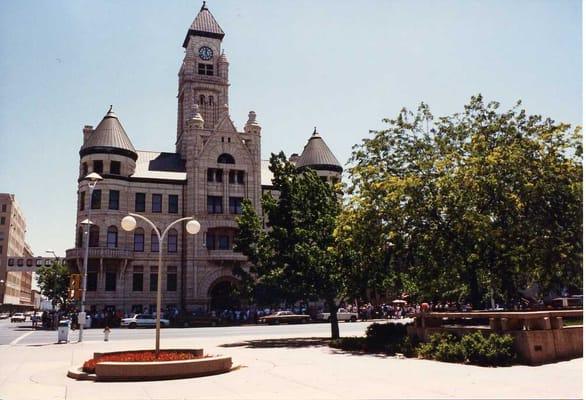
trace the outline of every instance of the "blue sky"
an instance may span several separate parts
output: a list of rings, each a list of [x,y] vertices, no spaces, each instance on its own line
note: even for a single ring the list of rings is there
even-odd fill
[[[226,34],[223,45],[230,61],[230,113],[238,128],[243,126],[249,110],[255,110],[263,127],[262,154],[264,159],[276,151],[301,152],[315,125],[342,163],[350,157],[351,147],[374,130],[383,128],[382,118],[395,116],[402,107],[415,108],[421,100],[429,104],[435,116],[458,112],[473,94],[479,93],[508,107],[520,98],[527,110],[573,124],[582,124],[582,90],[581,1],[532,1],[478,0],[443,1],[381,0],[360,1],[210,0],[207,4]],[[74,244],[76,183],[83,124],[97,125],[112,103],[137,150],[173,151],[176,125],[177,74],[183,55],[182,43],[187,29],[202,4],[195,0],[12,1],[0,1],[0,192],[15,193],[28,221],[27,239],[38,256],[51,247],[60,255]]]

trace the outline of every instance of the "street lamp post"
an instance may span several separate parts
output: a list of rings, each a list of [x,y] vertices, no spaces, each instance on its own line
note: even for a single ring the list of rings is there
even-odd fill
[[[160,345],[160,327],[162,283],[162,258],[164,238],[172,226],[182,221],[189,221],[186,226],[186,229],[188,233],[193,235],[198,233],[200,229],[200,223],[193,217],[187,217],[178,219],[169,224],[162,233],[160,231],[152,221],[141,215],[133,213],[129,213],[129,215],[123,218],[121,222],[121,225],[124,230],[128,232],[133,231],[137,225],[135,217],[143,220],[149,224],[157,234],[159,245],[158,267],[156,313],[156,342],[155,349],[156,357],[159,357]]]
[[[92,172],[84,178],[90,181],[88,182],[89,192],[89,197],[87,219],[81,222],[85,229],[84,230],[85,242],[83,266],[83,272],[81,294],[81,306],[78,321],[81,321],[80,326],[78,343],[83,341],[83,334],[85,322],[85,301],[87,281],[87,274],[89,250],[89,246],[91,219],[91,215],[93,192],[97,183],[103,179],[99,174]]]

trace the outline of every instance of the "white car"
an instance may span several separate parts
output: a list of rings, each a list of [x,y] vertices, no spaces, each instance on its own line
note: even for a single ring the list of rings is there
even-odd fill
[[[156,327],[156,318],[149,314],[135,314],[132,318],[123,318],[121,321],[121,327],[127,327],[132,329],[138,327]],[[161,327],[170,327],[170,321],[166,319],[160,318]]]
[[[345,321],[356,322],[358,318],[358,313],[349,311],[343,308],[340,308],[337,313],[337,320],[340,321]],[[322,313],[318,314],[317,318],[323,320],[329,321],[330,319],[330,313],[324,312],[326,313]]]
[[[22,313],[16,313],[12,315],[10,321],[14,323],[15,322],[25,322],[26,320],[26,316]]]

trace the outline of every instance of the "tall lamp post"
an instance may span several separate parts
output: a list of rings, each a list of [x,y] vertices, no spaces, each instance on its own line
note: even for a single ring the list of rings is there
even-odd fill
[[[186,229],[189,234],[196,235],[200,230],[200,223],[194,219],[196,217],[187,217],[178,219],[169,224],[162,233],[159,230],[152,221],[141,215],[133,213],[131,213],[122,219],[121,225],[124,230],[128,232],[133,231],[136,227],[137,223],[135,217],[143,220],[149,224],[157,234],[159,245],[158,276],[157,280],[156,325],[156,342],[155,349],[156,357],[159,357],[160,347],[160,328],[161,306],[162,268],[162,258],[164,238],[172,226],[182,221],[188,221],[186,225]]]
[[[85,177],[86,180],[89,180],[88,184],[89,190],[89,197],[87,217],[81,224],[84,225],[84,234],[85,238],[84,249],[83,272],[81,294],[81,309],[79,315],[78,321],[80,321],[79,339],[78,342],[83,342],[83,332],[86,319],[85,314],[85,301],[87,281],[88,258],[89,254],[90,227],[92,223],[91,220],[91,214],[93,194],[95,187],[99,181],[104,180],[99,174],[92,172]]]

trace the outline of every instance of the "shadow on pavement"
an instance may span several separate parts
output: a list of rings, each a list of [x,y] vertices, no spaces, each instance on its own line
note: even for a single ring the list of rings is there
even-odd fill
[[[272,339],[252,340],[239,342],[220,345],[220,347],[235,347],[258,348],[295,348],[328,346],[329,338],[318,338],[312,337],[310,338],[286,338]]]

